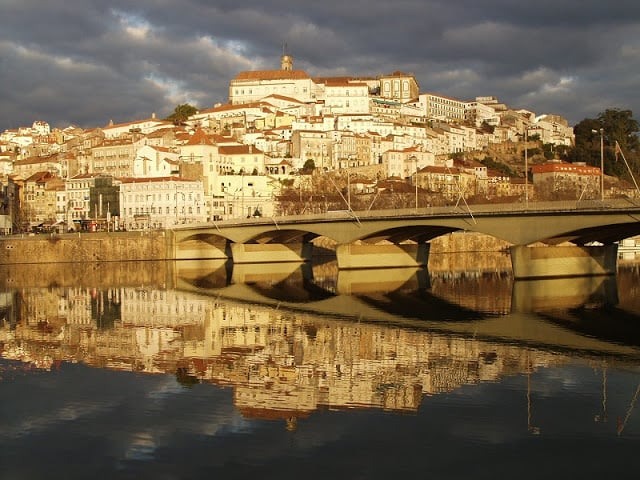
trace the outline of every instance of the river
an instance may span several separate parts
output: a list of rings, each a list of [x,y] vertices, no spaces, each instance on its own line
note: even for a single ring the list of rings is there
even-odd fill
[[[338,271],[334,263],[234,266],[221,262],[153,262],[2,266],[0,276],[0,479],[45,478],[328,478],[373,479],[406,476],[421,478],[636,478],[635,460],[640,442],[640,413],[635,409],[640,387],[640,261],[621,262],[616,276],[515,282],[499,254],[481,270],[470,270],[461,254],[433,260],[433,268]]]

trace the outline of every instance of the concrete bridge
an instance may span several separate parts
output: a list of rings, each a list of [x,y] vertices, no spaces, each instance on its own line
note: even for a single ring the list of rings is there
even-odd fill
[[[558,202],[482,205],[360,212],[339,211],[316,215],[242,219],[180,227],[173,230],[172,255],[174,259],[231,259],[235,264],[308,261],[312,256],[315,238],[325,237],[335,242],[338,267],[342,269],[427,266],[430,240],[443,235],[461,231],[478,232],[510,243],[513,270],[515,278],[613,274],[616,268],[618,241],[640,234],[640,206],[625,200],[604,202]],[[533,244],[545,246],[532,249]]]

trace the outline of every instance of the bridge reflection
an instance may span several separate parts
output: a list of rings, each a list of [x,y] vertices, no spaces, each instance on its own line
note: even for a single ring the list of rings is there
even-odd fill
[[[315,269],[306,264],[289,266],[266,264],[239,267],[215,261],[210,263],[176,262],[175,285],[177,289],[205,295],[323,315],[335,315],[356,320],[471,336],[492,341],[511,342],[543,348],[637,356],[636,347],[640,346],[640,313],[619,307],[617,277],[608,276],[525,280],[515,280],[506,272],[442,272],[434,274],[418,268],[342,271],[331,265],[323,265]],[[610,328],[625,335],[616,334],[609,338],[598,336],[594,321],[587,318],[598,318],[604,331]],[[565,321],[567,312],[573,312],[573,322],[569,324]],[[208,288],[201,287],[201,278],[207,278]]]
[[[60,361],[81,362],[101,368],[174,375],[182,383],[210,382],[233,389],[234,404],[245,416],[286,420],[289,426],[320,408],[377,408],[395,411],[416,411],[425,397],[508,376],[528,376],[537,369],[548,368],[576,361],[599,365],[640,366],[640,308],[634,288],[640,275],[639,271],[619,272],[620,290],[613,277],[516,282],[505,272],[408,270],[341,272],[333,264],[293,266],[269,265],[237,268],[225,262],[179,262],[113,266],[111,285],[95,288],[85,271],[83,287],[77,283],[61,284],[68,275],[30,267],[25,271],[5,272],[5,311],[15,312],[12,320],[0,322],[0,355],[48,369]],[[134,270],[144,282],[130,280],[124,273]],[[109,276],[102,270],[95,281]]]

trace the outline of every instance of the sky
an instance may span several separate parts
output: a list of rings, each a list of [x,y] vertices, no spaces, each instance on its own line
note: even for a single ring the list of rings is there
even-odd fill
[[[511,108],[564,116],[573,125],[585,118],[595,118],[608,108],[631,109],[636,119],[640,118],[640,5],[637,0],[538,0],[534,2],[507,0],[241,0],[0,0],[0,131],[30,125],[36,120],[48,122],[52,127],[64,128],[70,125],[89,128],[149,118],[154,113],[163,119],[178,105],[187,102],[202,110],[228,101],[228,83],[241,71],[279,69],[283,48],[294,57],[294,68],[306,71],[311,76],[376,76],[399,71],[415,74],[421,90],[469,101],[478,96],[494,96]]]

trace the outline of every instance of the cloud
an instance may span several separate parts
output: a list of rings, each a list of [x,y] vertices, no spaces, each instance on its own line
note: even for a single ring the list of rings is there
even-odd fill
[[[305,69],[310,75],[377,75],[399,70],[415,74],[422,89],[466,100],[482,95],[495,95],[510,106],[566,116],[573,123],[614,106],[639,112],[636,73],[640,68],[640,5],[637,1],[618,0],[614,6],[593,0],[541,0],[533,4],[506,0],[475,1],[401,0],[394,2],[379,0],[328,1],[312,4],[279,0],[216,1],[186,0],[176,3],[140,0],[133,4],[125,0],[5,1],[0,6],[3,27],[0,31],[0,130],[44,119],[56,127],[71,123],[88,127],[149,116],[153,112],[167,116],[179,102],[189,101],[202,109],[227,100],[229,81],[242,70],[278,68],[284,44],[295,59],[295,68]]]

